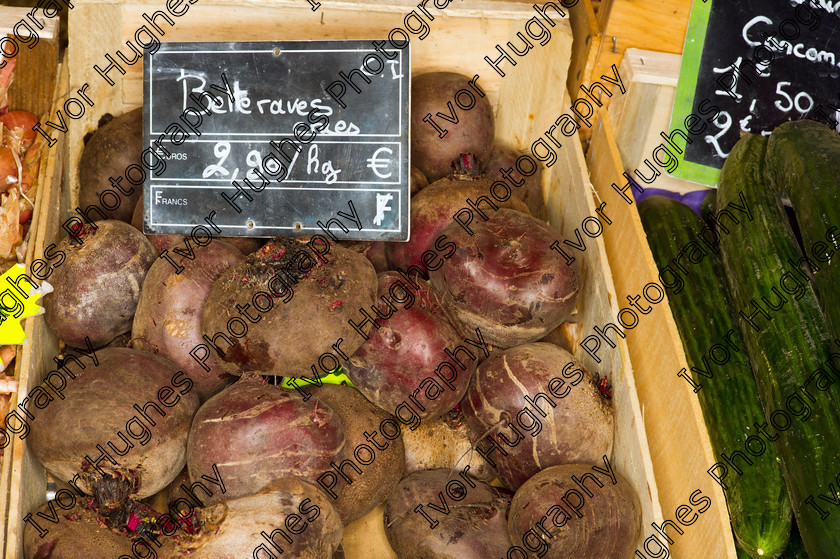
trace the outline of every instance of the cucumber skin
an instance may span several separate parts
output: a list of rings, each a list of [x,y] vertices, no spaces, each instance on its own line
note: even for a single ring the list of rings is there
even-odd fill
[[[808,120],[787,122],[774,129],[768,141],[765,168],[765,178],[779,191],[786,191],[795,212],[806,251],[817,242],[824,242],[827,231],[832,227],[840,227],[840,136],[826,125]],[[829,331],[834,338],[840,339],[840,266],[835,262],[825,263],[812,259],[820,269],[812,275]],[[829,245],[835,251],[840,250],[840,231]]]
[[[704,220],[708,219],[709,214],[714,212],[716,208],[717,193],[715,189],[710,189],[707,193],[701,204],[701,215]]]
[[[792,530],[789,545],[778,559],[809,559],[806,551],[802,543],[801,537],[795,524]],[[738,559],[751,559],[748,553],[740,547],[736,545],[737,555]]]
[[[737,235],[724,235],[720,245],[725,270],[735,308],[747,313],[751,311],[750,300],[760,301],[763,295],[773,302],[778,299],[769,289],[779,284],[781,274],[790,270],[789,259],[796,262],[801,256],[782,208],[779,196],[763,180],[763,169],[766,138],[749,134],[742,137],[730,153],[722,170],[717,197],[718,211],[743,192],[753,215],[753,221],[742,220]],[[840,555],[840,513],[836,512],[823,521],[815,510],[804,502],[809,496],[830,493],[828,487],[840,461],[840,388],[836,373],[828,370],[832,385],[824,392],[814,391],[816,402],[807,401],[813,414],[805,422],[791,414],[789,430],[778,433],[776,442],[787,490],[804,545],[811,559],[837,559]],[[799,299],[788,296],[786,304],[776,311],[769,311],[770,320],[758,317],[762,329],[755,332],[742,316],[741,328],[767,420],[773,411],[786,410],[785,399],[797,393],[804,400],[799,389],[817,369],[823,369],[830,352],[828,331],[814,291],[809,282],[805,282],[805,294]]]
[[[684,278],[684,289],[678,293],[669,292],[668,301],[682,340],[689,366],[703,365],[702,358],[713,344],[725,344],[724,338],[731,329],[736,334],[729,338],[739,347],[739,353],[730,348],[730,360],[723,365],[711,365],[712,379],[692,373],[695,382],[703,386],[697,394],[715,454],[743,447],[746,435],[755,434],[754,422],[763,422],[764,414],[758,396],[757,388],[731,303],[719,256],[710,251],[699,263],[690,264],[691,268]],[[753,559],[777,559],[787,547],[792,524],[792,512],[775,450],[769,444],[767,449],[741,477],[727,477],[726,500],[736,538]],[[638,203],[638,209],[657,267],[661,269],[690,242],[698,242],[693,234],[703,228],[704,223],[687,205],[665,197],[653,196]]]

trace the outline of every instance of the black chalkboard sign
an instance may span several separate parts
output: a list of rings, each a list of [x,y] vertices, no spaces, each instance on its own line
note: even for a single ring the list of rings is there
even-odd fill
[[[691,141],[677,140],[685,151],[672,175],[710,185],[716,184],[720,169],[742,131],[767,135],[778,125],[786,121],[810,118],[836,127],[840,118],[840,20],[840,2],[819,0],[694,0],[688,29],[670,129],[682,128]],[[691,113],[699,117],[699,121],[685,122]]]
[[[144,54],[144,157],[134,176],[144,171],[144,232],[158,234],[189,234],[196,225],[213,226],[214,233],[223,236],[287,236],[330,232],[345,239],[407,240],[409,222],[409,107],[410,63],[409,49],[375,49],[373,41],[281,41],[277,42],[163,43],[158,52]],[[341,98],[341,88],[350,93]]]

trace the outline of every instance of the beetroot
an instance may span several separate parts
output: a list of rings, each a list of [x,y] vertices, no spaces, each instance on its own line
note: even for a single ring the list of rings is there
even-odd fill
[[[328,362],[336,366],[359,347],[363,339],[347,320],[362,321],[359,309],[371,307],[376,289],[376,275],[372,265],[361,253],[331,243],[325,238],[317,235],[312,237],[275,238],[242,262],[230,267],[213,284],[202,312],[201,331],[213,345],[209,349],[225,371],[234,374],[249,372],[287,376],[313,376],[316,365]]]
[[[296,392],[265,384],[259,377],[249,375],[212,397],[200,408],[193,421],[187,451],[188,468],[191,480],[198,481],[204,475],[210,475],[215,464],[226,486],[226,494],[216,493],[204,500],[205,504],[253,494],[272,481],[285,477],[294,476],[315,483],[318,476],[330,468],[331,461],[340,462],[344,457],[345,438],[343,425],[335,412],[315,396],[305,401]]]
[[[79,163],[79,200],[81,207],[86,208],[92,205],[106,215],[108,219],[130,222],[135,204],[143,189],[141,182],[145,174],[151,172],[144,168],[141,162],[141,156],[143,149],[143,108],[140,107],[114,118],[94,131],[84,148]],[[157,167],[161,162],[153,158],[145,157],[150,164]],[[135,181],[136,187],[126,180],[129,176]],[[112,180],[118,180],[118,186],[113,186]]]
[[[614,413],[612,402],[601,391],[607,392],[606,383],[590,373],[565,350],[548,343],[531,343],[494,353],[478,367],[461,406],[473,437],[478,451],[490,462],[503,482],[514,490],[541,469],[554,465],[575,462],[596,462],[603,456],[611,453],[613,443]]]
[[[421,471],[405,476],[386,503],[384,520],[388,539],[393,549],[401,559],[452,558],[462,559],[483,559],[505,557],[511,544],[506,529],[506,518],[511,498],[509,492],[471,478],[468,474],[447,469]]]
[[[88,494],[114,490],[110,486],[99,487],[104,478],[115,477],[124,479],[128,487],[127,494],[142,498],[152,495],[167,486],[183,467],[186,459],[187,436],[193,416],[198,408],[198,398],[192,391],[192,382],[167,359],[144,351],[124,348],[107,348],[95,351],[94,366],[86,359],[79,362],[85,365],[83,370],[76,364],[64,365],[66,386],[58,399],[51,397],[42,387],[30,393],[31,405],[27,408],[33,416],[31,432],[27,440],[34,455],[57,478],[69,483],[78,473],[77,486]],[[59,386],[58,377],[63,375],[57,371],[49,384]]]
[[[209,354],[196,349],[203,341],[200,327],[201,311],[212,284],[222,272],[232,265],[245,259],[237,249],[225,242],[217,240],[208,245],[194,247],[192,257],[181,255],[172,255],[172,259],[181,270],[180,274],[168,260],[159,259],[151,266],[145,280],[132,326],[133,347],[165,355],[192,378],[199,398],[203,401],[233,382],[237,377],[227,374]]]
[[[189,516],[189,512],[195,509],[196,504],[189,499],[194,497],[184,490],[185,488],[189,489],[190,485],[189,472],[186,466],[170,483],[166,491],[166,501],[169,512],[181,517],[185,518]],[[202,500],[197,506],[204,506]],[[203,496],[203,494],[196,494],[195,497]]]
[[[549,467],[536,474],[517,491],[511,503],[508,518],[508,531],[512,542],[546,559],[569,559],[592,558],[632,559],[641,534],[641,508],[638,496],[629,483],[619,474],[613,471],[607,456],[602,456],[592,467],[588,464],[571,464]]]
[[[237,248],[240,252],[246,256],[256,251],[264,244],[265,240],[261,238],[247,237],[241,236],[243,237],[218,237],[217,239],[228,243]]]
[[[571,316],[581,290],[581,282],[578,260],[568,266],[559,253],[551,249],[552,242],[560,242],[557,233],[547,224],[531,216],[502,207],[487,221],[478,221],[466,227],[453,222],[440,232],[459,248],[444,266],[430,272],[431,280],[446,304],[463,324],[471,328],[479,327],[490,344],[504,348],[538,340]]]
[[[345,431],[347,457],[362,473],[358,473],[353,467],[345,466],[341,471],[353,481],[344,486],[333,503],[345,525],[361,518],[383,502],[392,492],[404,474],[405,452],[402,437],[394,434],[393,428],[400,429],[395,419],[369,402],[354,388],[341,385],[326,384],[313,390],[313,394],[339,415]],[[319,476],[318,484],[332,497],[340,476],[333,469]]]
[[[387,243],[383,241],[377,241],[372,243],[364,253],[364,254],[374,267],[375,271],[378,273],[384,272],[388,270],[389,266],[386,255],[386,251]]]
[[[462,153],[473,153],[481,163],[487,158],[493,142],[495,131],[492,108],[486,96],[476,84],[470,84],[470,78],[460,74],[448,72],[433,72],[413,76],[411,86],[411,161],[432,183],[452,172],[452,165]],[[438,124],[445,134],[434,127],[429,119]],[[447,116],[452,120],[444,121],[437,113]]]
[[[465,344],[439,307],[436,299],[425,282],[403,280],[397,272],[387,272],[379,275],[378,303],[379,327],[370,329],[369,337],[343,366],[344,371],[353,383],[366,398],[384,410],[399,416],[401,412],[398,408],[412,405],[407,403],[412,397],[421,419],[438,416],[453,408],[464,394],[477,363],[484,355],[481,343],[476,347]]]
[[[164,557],[174,557],[177,550],[172,541],[154,533],[147,538],[135,534],[119,533],[106,525],[98,514],[84,506],[80,497],[68,490],[60,490],[56,499],[42,505],[31,513],[31,518],[47,533],[40,533],[30,522],[26,522],[23,531],[23,551],[25,559],[88,559],[96,557],[112,558],[127,557]]]
[[[101,347],[119,335],[130,330],[145,275],[157,257],[155,249],[143,235],[125,222],[106,220],[78,227],[74,234],[63,239],[58,244],[56,253],[63,251],[67,260],[60,266],[56,266],[50,281],[55,291],[44,298],[45,320],[58,337],[70,346],[85,347],[85,337],[88,336],[93,347]]]
[[[256,494],[227,501],[204,509],[201,516],[206,527],[202,535],[194,540],[183,539],[180,552],[191,559],[228,559],[236,557],[268,558],[281,556],[302,559],[330,559],[342,540],[343,528],[337,513],[327,497],[314,486],[295,478],[284,478],[270,484]]]
[[[411,235],[407,242],[391,243],[386,244],[386,255],[391,269],[406,268],[410,266],[420,266],[422,270],[440,268],[454,252],[456,247],[441,235],[442,230],[453,221],[453,216],[459,213],[465,222],[471,212],[475,214],[474,221],[481,221],[481,216],[469,209],[467,201],[475,201],[483,196],[489,199],[497,207],[506,207],[528,213],[528,209],[523,202],[513,195],[504,196],[500,193],[500,199],[491,198],[491,189],[492,183],[485,178],[465,175],[453,175],[427,186],[411,199],[410,209]],[[481,207],[487,216],[493,213],[492,207],[482,201]]]
[[[414,196],[418,192],[430,184],[425,175],[416,167],[412,165],[410,171],[410,196]]]
[[[518,152],[504,144],[494,144],[487,160],[483,165],[482,171],[488,180],[494,182],[498,181],[505,182],[515,189],[514,194],[524,201],[533,216],[543,221],[547,220],[548,214],[546,205],[543,196],[542,178],[543,170],[542,166],[538,166],[536,171],[531,176],[522,176],[516,166],[517,158],[528,153],[527,151]],[[509,179],[505,178],[503,171],[507,172]]]
[[[405,430],[402,439],[405,446],[405,475],[418,471],[442,468],[460,470],[469,467],[468,472],[473,477],[489,483],[496,477],[495,472],[479,453],[473,448],[469,429],[461,412],[455,409],[439,417],[425,421],[415,430]]]

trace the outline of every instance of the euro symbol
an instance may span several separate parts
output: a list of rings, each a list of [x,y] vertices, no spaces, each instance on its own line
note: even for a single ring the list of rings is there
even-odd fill
[[[378,171],[379,167],[384,169],[390,167],[390,158],[379,159],[380,152],[385,152],[389,155],[393,155],[393,151],[387,147],[381,147],[374,153],[372,157],[367,160],[368,162],[367,168],[371,168],[378,178],[388,178],[392,175],[390,171],[386,174],[382,174]]]

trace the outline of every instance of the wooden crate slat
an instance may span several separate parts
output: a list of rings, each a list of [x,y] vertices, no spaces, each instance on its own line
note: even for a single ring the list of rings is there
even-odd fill
[[[31,509],[45,500],[46,479],[44,470],[21,440],[16,437],[11,446],[12,469],[10,479],[9,510],[6,540],[0,547],[6,550],[5,558],[22,556],[22,518]],[[52,148],[48,148],[39,173],[39,191],[32,224],[33,234],[27,253],[26,262],[28,268],[34,258],[42,258],[47,239],[54,239],[59,229],[59,207],[66,192],[63,186],[65,139],[62,134]],[[42,316],[26,319],[23,323],[26,339],[16,354],[15,375],[19,382],[19,391],[13,405],[27,396],[28,392],[42,381],[46,372],[52,370],[54,364],[51,358],[58,353],[58,340],[46,326]],[[58,79],[53,97],[59,99],[68,86],[67,63],[62,63],[57,71]],[[54,104],[54,110],[61,106],[60,100]],[[55,110],[50,115],[55,118]]]
[[[600,44],[602,35],[592,4],[589,0],[582,0],[574,7],[569,9],[574,38],[572,49],[573,55],[567,80],[567,86],[573,97],[577,96],[581,84],[588,83],[595,66],[597,55],[597,49],[592,46]]]
[[[646,0],[639,2],[624,0],[614,0],[611,4],[607,21],[601,26],[602,36],[596,63],[592,75],[593,79],[609,71],[612,64],[619,66],[627,48],[637,48],[678,54],[682,52],[691,6],[691,0]]]
[[[592,0],[580,0],[572,10],[575,33],[586,32],[592,35],[592,41],[587,43],[577,40],[574,45],[572,67],[576,70],[583,70],[580,78],[569,76],[569,85],[574,96],[579,85],[598,81],[601,75],[613,76],[611,65],[619,67],[627,49],[634,48],[658,51],[681,55],[691,7],[691,0],[610,0],[601,2],[594,16],[585,15],[594,10]],[[616,95],[609,97],[599,94],[601,102],[607,107],[617,101]],[[582,139],[587,140],[592,132],[588,129],[582,129]],[[594,19],[595,30],[583,31],[593,25],[590,18]],[[574,17],[587,20],[574,24]]]
[[[12,109],[25,110],[39,116],[48,112],[52,103],[57,77],[51,70],[58,66],[58,18],[47,18],[40,9],[33,16],[45,29],[41,29],[27,17],[30,13],[31,8],[24,8],[0,6],[0,36],[12,34],[14,26],[23,19],[38,33],[38,43],[30,48],[28,36],[23,38],[27,43],[17,41],[18,47],[13,81],[9,89],[10,105]]]
[[[24,19],[37,30],[38,42],[31,48],[22,41],[17,41],[19,50],[16,56],[13,80],[9,90],[10,108],[27,110],[42,119],[50,114],[53,99],[58,95],[59,88],[58,39],[58,18],[49,19],[39,10],[32,15],[44,28],[39,30],[29,17],[32,8],[0,6],[0,36],[12,35],[14,26]],[[20,471],[31,467],[18,448],[18,437],[11,433],[12,442],[5,450],[0,476],[0,550],[5,549],[9,537],[14,538],[17,532],[18,494],[13,488],[19,487]],[[41,162],[37,181],[38,189],[25,260],[28,267],[32,261],[35,249],[38,227],[47,221],[43,210],[47,197],[42,194],[48,191],[57,169],[61,164],[61,149],[51,148],[44,144],[41,154]],[[37,336],[33,334],[33,327],[37,320],[30,318],[21,322],[27,337],[25,344],[17,349],[13,376],[18,382],[18,392],[12,395],[10,406],[14,409],[26,388],[26,379],[22,364],[30,350],[37,342]]]
[[[649,496],[649,500],[642,499],[643,517],[643,532],[654,522],[661,524],[664,510],[660,507],[658,484],[646,483],[644,473],[652,470],[652,459],[648,447],[646,432],[629,351],[625,340],[617,340],[617,349],[601,354],[602,362],[598,363],[578,345],[585,336],[592,333],[592,327],[615,322],[622,298],[617,297],[603,235],[593,240],[586,239],[587,251],[575,255],[582,260],[583,283],[582,300],[594,302],[582,308],[583,312],[576,320],[582,327],[578,332],[578,338],[573,340],[574,354],[588,369],[607,376],[612,383],[617,425],[639,424],[636,429],[616,429],[616,434],[614,455],[617,469],[625,473],[640,497]],[[551,182],[548,201],[551,222],[565,239],[575,239],[574,228],[581,228],[581,222],[588,217],[597,215],[595,192],[589,178],[582,146],[575,136],[558,152],[563,164],[548,175]],[[566,106],[571,101],[566,94]],[[604,232],[612,226],[604,225]],[[620,266],[627,266],[624,262],[618,261]]]
[[[626,333],[639,399],[644,405],[643,416],[664,517],[673,521],[677,507],[688,503],[689,495],[697,489],[712,500],[712,505],[692,526],[684,527],[685,535],[677,535],[671,552],[676,559],[692,559],[699,556],[727,559],[737,559],[722,489],[705,471],[716,462],[698,401],[691,387],[676,374],[688,365],[666,295],[663,301],[653,306],[652,312],[640,318],[638,325]],[[647,282],[658,282],[658,271],[647,243],[635,203],[630,206],[611,185],[623,186],[627,181],[622,177],[623,167],[609,120],[602,112],[600,122],[594,127],[592,141],[587,157],[592,182],[599,197],[613,213],[608,214],[615,223],[604,230],[604,239],[608,258],[613,262],[612,272],[618,300],[641,293]]]

